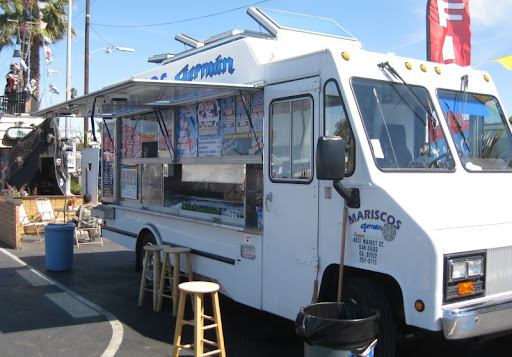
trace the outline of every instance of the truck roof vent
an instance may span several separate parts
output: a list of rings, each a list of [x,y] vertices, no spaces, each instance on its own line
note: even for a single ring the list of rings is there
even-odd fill
[[[160,54],[154,55],[148,58],[148,62],[160,64],[162,62],[175,56],[174,54],[170,53],[166,53],[164,54]]]
[[[204,46],[204,42],[197,40],[183,33],[182,33],[175,35],[175,39],[180,42],[193,48],[198,48]]]

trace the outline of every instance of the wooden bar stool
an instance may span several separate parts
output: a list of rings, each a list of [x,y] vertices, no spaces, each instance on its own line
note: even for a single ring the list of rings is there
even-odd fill
[[[193,281],[190,257],[191,250],[188,248],[165,246],[162,251],[163,255],[163,260],[161,274],[159,279],[160,283],[158,294],[157,311],[161,310],[163,298],[166,297],[171,299],[173,303],[173,315],[176,316],[178,305],[178,299],[179,295],[178,286],[180,282],[180,277],[186,277],[189,281]],[[183,253],[185,257],[187,271],[181,273],[180,266],[180,257]],[[173,264],[171,267],[170,257],[171,253],[173,256]],[[166,288],[166,281],[170,282],[168,288]]]
[[[138,306],[142,308],[144,296],[145,291],[153,291],[153,309],[155,312],[157,308],[158,296],[158,292],[160,272],[160,267],[161,263],[160,254],[165,246],[159,245],[147,245],[143,247],[145,252],[143,268],[140,287]],[[147,279],[147,274],[152,270],[153,275],[153,279]]]
[[[219,285],[211,282],[198,281],[179,283],[180,296],[179,304],[172,355],[174,357],[178,357],[180,349],[194,349],[194,357],[210,356],[217,354],[226,357],[221,319],[218,293]],[[181,344],[181,333],[184,324],[186,324],[194,326],[194,342],[186,345]],[[184,320],[184,314],[186,298],[186,294],[192,294],[194,305],[194,320]],[[210,293],[212,297],[213,311],[213,316],[204,315],[204,293]],[[212,328],[216,329],[217,342],[211,341],[204,338],[204,331]],[[217,348],[215,350],[204,352],[204,343]],[[204,320],[212,321],[212,323],[205,325]]]

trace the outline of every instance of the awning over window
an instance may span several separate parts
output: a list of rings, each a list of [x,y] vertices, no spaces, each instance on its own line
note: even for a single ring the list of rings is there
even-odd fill
[[[223,83],[193,83],[178,81],[152,80],[133,78],[105,87],[100,90],[78,98],[43,109],[32,114],[33,116],[52,117],[74,116],[79,117],[90,117],[95,106],[94,117],[114,117],[148,110],[159,107],[168,107],[202,101],[207,99],[238,95],[241,92],[250,92],[262,90],[263,85],[238,85]]]

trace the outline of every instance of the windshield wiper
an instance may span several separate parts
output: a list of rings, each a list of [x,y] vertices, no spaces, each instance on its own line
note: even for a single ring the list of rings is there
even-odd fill
[[[429,113],[429,111],[427,107],[426,106],[416,94],[411,87],[400,75],[389,63],[390,62],[383,62],[377,65],[381,70],[385,70],[397,79],[399,79],[404,85],[407,91],[416,102],[425,112]],[[392,80],[391,83],[393,83]]]
[[[427,116],[427,128],[429,123],[432,128],[434,141],[437,149],[438,149],[437,137],[436,128],[436,118],[430,102],[428,96],[425,99],[425,104],[424,104],[410,86],[391,65],[387,61],[382,63],[378,64],[378,67],[389,72],[392,76],[401,81],[404,85],[407,91],[420,107],[426,112]],[[429,153],[428,144],[428,139],[426,139],[425,145],[426,147],[424,151],[425,153]]]
[[[466,103],[467,101],[467,91],[469,79],[469,77],[467,74],[461,77],[461,84],[462,100],[461,113],[461,117],[463,117]]]

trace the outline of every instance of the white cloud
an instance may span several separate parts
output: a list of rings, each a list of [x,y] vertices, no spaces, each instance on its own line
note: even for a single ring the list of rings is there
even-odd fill
[[[472,24],[476,24],[486,26],[507,26],[512,12],[512,1],[508,0],[469,0],[469,5],[471,20]]]

